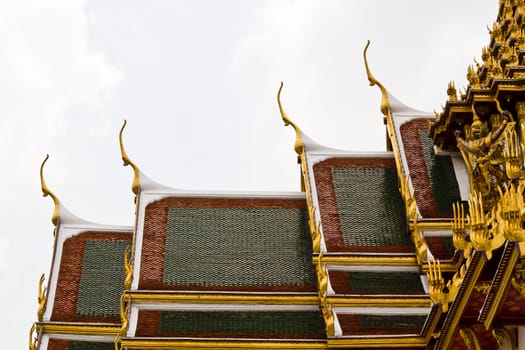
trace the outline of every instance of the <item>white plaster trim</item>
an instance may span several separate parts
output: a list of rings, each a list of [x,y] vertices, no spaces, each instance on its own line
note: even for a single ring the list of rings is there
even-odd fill
[[[132,304],[131,308],[130,309],[130,313],[127,334],[126,332],[127,337],[131,337],[135,336],[138,324],[138,315],[139,309]]]
[[[334,320],[334,335],[335,337],[339,337],[343,336],[343,331],[341,326],[337,315],[334,311],[333,308],[331,312],[332,312]]]
[[[113,344],[115,340],[115,336],[106,336],[92,335],[70,334],[60,334],[46,333],[42,338],[42,342],[39,348],[40,350],[47,349],[49,339],[57,339],[66,340],[81,341],[96,342],[111,343]],[[45,347],[41,348],[44,344],[44,338],[45,340]]]
[[[90,223],[81,219],[72,221],[71,219],[77,217],[69,213],[68,219],[63,224],[62,217],[62,207],[59,224],[56,230],[56,233],[54,255],[48,279],[48,287],[46,307],[43,316],[43,321],[50,321],[55,299],[59,273],[63,251],[63,247],[65,240],[72,237],[88,231],[107,232],[116,232],[124,234],[132,234],[134,228],[126,226],[105,225]]]
[[[429,285],[428,278],[426,274],[421,274],[420,277],[422,284],[426,294],[429,294]]]
[[[458,184],[460,192],[460,196],[461,200],[466,201],[469,199],[470,189],[470,185],[469,174],[466,166],[461,155],[456,154],[451,156],[452,162]]]
[[[347,307],[341,306],[343,307],[333,307],[334,312],[342,314],[359,314],[382,315],[428,315],[431,310],[431,307]]]
[[[435,230],[437,231],[429,230],[424,230],[423,233],[424,237],[451,237],[452,235],[452,231],[450,230]]]

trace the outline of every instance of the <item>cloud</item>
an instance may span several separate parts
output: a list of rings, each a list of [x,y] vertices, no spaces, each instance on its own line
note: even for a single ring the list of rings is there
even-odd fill
[[[66,132],[69,124],[75,117],[71,112],[77,110],[94,110],[101,102],[123,78],[123,74],[105,60],[103,55],[90,49],[86,17],[83,10],[84,0],[29,1],[7,2],[0,5],[0,75],[3,81],[0,87],[0,94],[4,97],[0,109],[0,160],[3,165],[8,163],[10,171],[0,173],[0,183],[8,183],[8,188],[18,190],[23,187],[23,182],[34,178],[27,175],[34,172],[35,164],[39,163],[45,153],[53,150],[55,137]]]
[[[8,264],[8,242],[2,237],[0,237],[0,273],[1,273],[7,270]]]

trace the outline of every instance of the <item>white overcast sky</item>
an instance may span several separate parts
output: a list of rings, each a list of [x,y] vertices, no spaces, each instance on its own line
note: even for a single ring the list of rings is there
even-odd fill
[[[285,83],[282,98],[286,112],[311,138],[326,146],[359,151],[384,151],[385,133],[379,108],[380,90],[368,85],[361,52],[369,38],[372,42],[367,54],[373,74],[403,103],[424,111],[438,110],[445,101],[448,80],[455,80],[457,88],[465,86],[467,66],[480,57],[482,47],[490,42],[487,28],[496,18],[498,0],[397,1],[275,0],[155,1],[9,0],[0,2],[0,182],[3,189],[0,198],[0,288],[2,348],[19,349],[27,347],[29,325],[36,319],[38,278],[43,271],[48,276],[52,249],[51,199],[41,197],[38,169],[47,152],[51,155],[45,169],[47,184],[74,214],[93,222],[133,225],[132,170],[121,165],[117,134],[124,118],[129,120],[124,140],[129,155],[148,176],[162,184],[185,189],[216,190],[298,190],[299,172],[293,147],[294,134],[280,119],[275,97],[281,80]]]

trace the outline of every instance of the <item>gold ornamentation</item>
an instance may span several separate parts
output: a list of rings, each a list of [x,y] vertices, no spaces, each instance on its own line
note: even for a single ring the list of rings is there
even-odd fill
[[[389,110],[390,107],[388,95],[386,88],[373,76],[369,67],[366,55],[368,48],[370,44],[370,40],[368,40],[363,53],[365,66],[368,80],[371,86],[377,85],[380,89],[382,96],[380,107],[381,112],[387,117]]]
[[[501,198],[496,214],[498,221],[502,226],[503,235],[509,240],[512,241],[525,242],[525,231],[522,227],[522,219],[525,215],[525,203],[523,195],[525,187],[525,183],[520,181],[519,185],[510,184],[510,186],[504,185],[504,191],[500,188],[499,190]]]
[[[320,227],[321,223],[320,222],[315,225],[315,214],[316,208],[311,206],[308,207],[309,217],[308,222],[312,237],[313,253],[320,253],[321,237],[321,231]]]
[[[39,281],[38,288],[38,304],[37,317],[38,321],[42,321],[47,299],[47,289],[43,284],[43,283],[45,279],[45,274],[42,274]]]
[[[469,210],[468,221],[470,225],[470,240],[474,248],[474,249],[485,252],[488,260],[492,259],[492,251],[502,246],[505,242],[505,238],[502,230],[499,230],[498,223],[495,219],[495,209],[488,213],[484,212],[482,196],[476,192],[470,193],[469,204]],[[492,230],[488,228],[492,226]]]
[[[47,186],[44,179],[43,173],[43,169],[45,164],[49,158],[49,155],[46,155],[46,156],[40,167],[40,175],[41,187],[43,194],[44,197],[49,196],[51,197],[54,203],[54,209],[51,220],[56,229],[57,225],[58,227],[60,212],[60,203],[57,197]]]
[[[465,344],[467,350],[482,350],[479,340],[476,333],[472,330],[472,329],[464,327],[466,328],[460,328],[459,333]]]
[[[133,263],[132,251],[130,246],[129,246],[125,248],[124,257],[125,278],[124,285],[124,290],[128,290],[131,289],[131,285],[133,273]]]
[[[471,88],[475,89],[479,89],[480,87],[480,83],[477,71],[476,70],[473,65],[469,65],[468,68],[467,76],[467,80],[469,81]]]
[[[519,292],[521,296],[525,298],[525,269],[522,264],[521,264],[516,267],[512,277],[511,282],[512,286]]]
[[[510,329],[503,327],[497,327],[492,330],[492,334],[496,340],[499,346],[502,347],[507,343],[507,350],[518,350],[518,345],[516,332],[516,328]]]
[[[127,123],[126,119],[124,122],[121,128],[119,135],[119,141],[121,153],[121,157],[123,161],[124,166],[128,166],[128,165],[132,167],[134,174],[134,176],[132,184],[132,192],[136,195],[138,195],[140,187],[140,172],[137,166],[131,160],[127,154],[124,147],[122,134]]]
[[[38,348],[38,335],[39,333],[35,323],[33,323],[30,329],[29,334],[29,350],[37,350]]]
[[[430,260],[428,263],[428,269],[427,276],[429,284],[429,295],[432,301],[436,304],[442,304],[442,312],[447,312],[450,303],[454,301],[465,276],[465,272],[470,264],[471,258],[470,256],[466,261],[458,270],[454,275],[451,280],[446,283],[446,284],[441,272],[441,265],[439,260]]]
[[[129,314],[131,302],[129,295],[125,294],[123,294],[120,299],[120,317],[122,325],[121,326],[119,333],[119,335],[124,336],[126,336],[126,334],[129,324]]]
[[[457,95],[457,91],[455,87],[455,85],[453,81],[450,81],[448,85],[447,92],[448,100],[453,102],[458,100]]]
[[[452,228],[453,234],[453,241],[454,247],[458,250],[463,251],[464,258],[470,257],[472,246],[471,242],[467,240],[467,238],[465,226],[466,222],[464,208],[462,203],[458,202],[453,204],[453,212],[454,216]]]
[[[277,98],[279,109],[282,119],[284,122],[285,126],[291,125],[295,131],[296,135],[296,141],[295,139],[294,149],[298,155],[302,155],[304,151],[304,145],[302,139],[302,133],[301,131],[296,124],[291,121],[283,109],[280,97],[283,86],[283,82],[281,82],[280,87],[278,91]]]
[[[490,287],[491,286],[489,282],[483,282],[476,284],[474,287],[474,289],[478,292],[486,295],[487,294],[488,294]]]
[[[318,282],[318,292],[320,307],[325,323],[326,331],[327,335],[332,336],[335,334],[335,325],[333,311],[331,306],[328,302],[327,298],[328,292],[328,282],[329,278],[326,264],[323,260],[323,251],[318,256],[318,260],[316,266],[316,271]]]
[[[114,344],[114,350],[120,350],[120,343],[122,338],[120,334],[119,334],[115,337]]]

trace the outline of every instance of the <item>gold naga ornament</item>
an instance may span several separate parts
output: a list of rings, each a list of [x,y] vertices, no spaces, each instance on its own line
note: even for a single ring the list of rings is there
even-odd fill
[[[523,226],[525,219],[525,201],[524,197],[525,183],[525,164],[524,160],[525,144],[525,101],[520,101],[515,106],[518,116],[518,122],[512,121],[512,115],[507,111],[501,111],[498,103],[499,114],[492,114],[489,119],[490,123],[490,131],[487,122],[481,121],[473,107],[473,121],[470,126],[466,126],[464,130],[466,138],[461,138],[459,131],[456,136],[457,144],[469,172],[470,186],[470,197],[468,201],[469,210],[467,216],[461,203],[454,204],[453,241],[455,248],[464,252],[464,258],[468,257],[472,249],[485,252],[488,259],[492,258],[492,251],[502,246],[506,240],[519,242],[525,249],[525,230]]]

